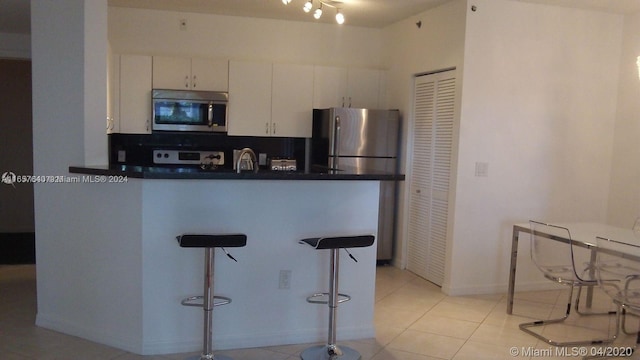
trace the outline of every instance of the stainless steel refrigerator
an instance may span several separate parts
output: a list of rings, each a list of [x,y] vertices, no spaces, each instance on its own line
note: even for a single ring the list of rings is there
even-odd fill
[[[391,173],[398,173],[398,152],[400,125],[399,110],[378,110],[347,108],[331,108],[329,109],[313,109],[313,133],[311,141],[311,161],[313,166],[326,168],[331,171],[362,172],[376,173],[380,172]],[[381,181],[377,245],[377,261],[382,262],[392,260],[395,240],[397,181]]]

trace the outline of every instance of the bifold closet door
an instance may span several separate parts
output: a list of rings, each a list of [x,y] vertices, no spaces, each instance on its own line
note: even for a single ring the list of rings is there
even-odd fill
[[[451,172],[451,162],[453,143],[455,92],[455,70],[416,77],[414,93],[414,112],[415,120],[412,132],[413,136],[412,165],[409,187],[410,191],[407,266],[408,270],[440,286],[444,280],[449,199],[449,187]]]

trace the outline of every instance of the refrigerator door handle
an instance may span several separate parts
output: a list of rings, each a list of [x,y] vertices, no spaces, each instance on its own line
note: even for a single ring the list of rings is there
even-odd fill
[[[330,166],[333,169],[338,169],[339,166],[338,161],[339,157],[340,141],[340,132],[341,128],[340,121],[340,116],[336,116],[334,124],[334,138],[332,154],[333,156],[331,157],[332,163]]]

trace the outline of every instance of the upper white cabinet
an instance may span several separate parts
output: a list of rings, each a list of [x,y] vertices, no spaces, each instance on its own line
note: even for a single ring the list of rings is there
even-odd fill
[[[342,107],[365,108],[375,109],[381,107],[380,92],[382,76],[383,72],[372,69],[331,67],[327,66],[314,66],[314,93],[313,108],[319,108]]]
[[[112,94],[117,93],[118,98],[111,101],[117,102],[112,108],[112,115],[119,124],[119,131],[122,133],[151,133],[151,115],[152,63],[152,56],[132,55],[119,55],[119,65],[113,68],[119,68],[119,84],[118,89],[112,89]]]
[[[228,91],[228,61],[199,58],[165,57],[160,56],[153,56],[153,88],[162,89],[195,90],[218,91]]]
[[[364,108],[375,109],[379,108],[380,70],[354,68],[348,68],[347,87],[348,107],[357,108]]]
[[[229,65],[229,118],[228,135],[253,136],[305,137],[311,137],[313,97],[313,66],[286,64],[275,64],[260,62],[231,61]]]
[[[120,110],[119,110],[120,76],[120,55],[114,55],[109,53],[107,66],[108,64],[107,101],[107,133],[116,133],[120,132],[119,121],[119,116]]]
[[[320,109],[335,107],[344,107],[347,91],[347,68],[322,66],[314,66],[314,91],[313,108]]]
[[[272,97],[271,136],[298,137],[312,137],[313,84],[314,84],[313,66],[307,65],[279,64],[273,64]]]
[[[271,111],[272,65],[268,63],[237,61],[229,61],[229,92],[228,115],[228,135],[253,136],[269,136],[270,131]]]

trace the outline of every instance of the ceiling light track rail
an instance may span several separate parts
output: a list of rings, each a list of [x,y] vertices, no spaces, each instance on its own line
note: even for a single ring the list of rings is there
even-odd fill
[[[307,0],[303,6],[303,11],[309,13],[313,10],[314,4],[318,4],[313,12],[314,19],[320,19],[323,13],[323,8],[327,7],[335,9],[336,11],[335,19],[338,24],[344,24],[345,18],[339,7],[335,5],[335,1],[311,0]],[[282,0],[284,5],[289,5],[293,0]]]

